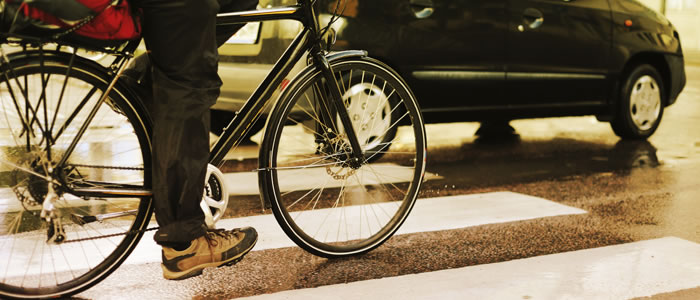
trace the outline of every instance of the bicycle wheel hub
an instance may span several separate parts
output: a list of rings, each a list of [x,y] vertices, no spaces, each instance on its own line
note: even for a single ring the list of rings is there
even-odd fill
[[[331,139],[327,142],[319,145],[318,153],[324,154],[332,161],[337,163],[334,165],[326,165],[326,173],[336,180],[344,180],[353,175],[354,175],[361,165],[352,156],[352,149],[348,142],[344,135],[339,135]]]

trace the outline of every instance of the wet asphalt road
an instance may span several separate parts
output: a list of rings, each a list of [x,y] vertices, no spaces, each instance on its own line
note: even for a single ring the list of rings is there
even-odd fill
[[[163,280],[159,263],[123,266],[102,283],[75,297],[81,299],[225,299],[296,289],[485,264],[671,236],[700,244],[700,130],[700,66],[687,66],[688,83],[678,102],[666,110],[660,128],[649,141],[623,142],[615,136],[607,123],[599,123],[593,117],[523,120],[511,122],[520,136],[484,143],[472,135],[479,125],[474,123],[436,124],[427,126],[430,149],[428,171],[443,178],[425,182],[420,198],[502,191],[510,191],[543,198],[565,205],[585,210],[586,214],[569,215],[448,230],[395,236],[384,245],[368,254],[347,259],[329,260],[315,257],[296,247],[252,252],[237,266],[206,270],[202,276],[177,282]],[[253,197],[232,200],[240,205],[231,215],[259,214],[259,200]],[[655,295],[659,298],[700,299],[700,288]]]

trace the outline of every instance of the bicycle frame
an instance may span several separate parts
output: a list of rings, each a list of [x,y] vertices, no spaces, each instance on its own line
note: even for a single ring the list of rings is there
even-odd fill
[[[266,103],[273,93],[276,87],[280,85],[285,77],[289,74],[295,63],[299,61],[308,49],[314,65],[321,70],[325,79],[335,87],[330,89],[333,109],[325,108],[323,112],[337,112],[351,143],[353,157],[355,162],[361,162],[363,158],[362,150],[357,139],[351,121],[343,104],[339,86],[319,42],[319,34],[320,28],[314,8],[315,0],[300,0],[298,4],[294,6],[239,12],[218,14],[217,19],[217,25],[227,25],[276,20],[297,20],[304,25],[302,30],[275,64],[270,72],[231,121],[211,150],[210,163],[218,166],[223,160],[227,152],[239,143],[249,128],[262,114]],[[329,121],[333,116],[327,115]],[[320,105],[327,105],[321,101]]]
[[[350,141],[352,151],[350,165],[359,167],[364,157],[351,121],[343,102],[340,87],[334,75],[325,52],[321,47],[320,27],[314,6],[316,0],[300,0],[296,5],[290,6],[230,13],[217,14],[217,26],[276,20],[295,20],[303,23],[303,29],[295,38],[274,65],[269,73],[239,110],[211,149],[209,163],[218,166],[222,163],[226,154],[240,143],[252,124],[258,120],[263,113],[267,104],[275,90],[290,72],[295,64],[308,52],[311,57],[312,64],[321,71],[325,79],[333,88],[328,89],[331,105],[323,101],[319,101],[324,120],[334,120],[336,113]],[[120,188],[87,188],[75,187],[70,191],[77,196],[92,197],[106,196],[111,197],[147,197],[152,195],[152,191],[134,186],[126,185]],[[119,50],[111,50],[115,57],[110,67],[114,78],[101,98],[95,109],[104,101],[128,63],[140,41],[136,40],[127,43]],[[91,119],[88,119],[63,156],[57,166],[64,165]],[[349,51],[349,53],[341,54],[333,57],[366,55],[365,51]],[[80,47],[66,42],[67,46]],[[105,50],[97,48],[94,50]]]

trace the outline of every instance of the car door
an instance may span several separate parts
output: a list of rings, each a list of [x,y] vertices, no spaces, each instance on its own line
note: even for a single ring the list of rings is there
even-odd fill
[[[401,68],[411,87],[417,95],[424,113],[474,109],[478,107],[499,105],[503,100],[503,86],[505,82],[505,71],[503,61],[505,57],[505,43],[507,19],[505,13],[506,0],[400,0],[401,25],[399,29],[398,49],[395,57],[389,57]],[[381,2],[376,0],[364,0]]]
[[[604,102],[609,87],[606,80],[610,56],[612,35],[611,13],[608,0],[508,0],[508,20],[507,80],[508,102],[514,107],[536,105],[557,105],[572,106],[599,105]]]

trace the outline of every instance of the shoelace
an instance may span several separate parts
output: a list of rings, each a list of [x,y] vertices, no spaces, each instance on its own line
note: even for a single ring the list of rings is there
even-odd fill
[[[218,244],[217,236],[222,238],[226,240],[231,239],[234,235],[235,232],[239,232],[238,228],[233,230],[228,231],[224,229],[209,229],[204,236],[209,246],[210,255],[212,262],[215,258],[214,249]]]
[[[233,238],[235,233],[240,231],[238,229],[230,230],[230,231],[223,229],[212,229],[207,231],[205,235],[205,238],[210,246],[211,250],[211,247],[215,247],[218,245],[218,241],[216,238],[217,236],[227,240]]]

